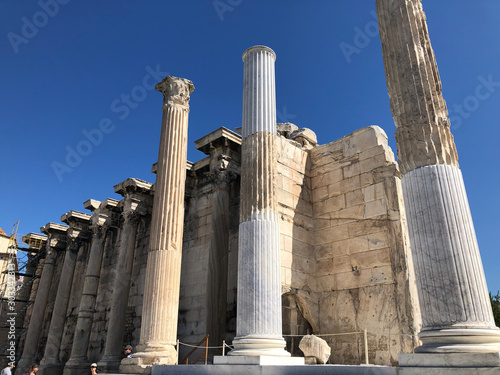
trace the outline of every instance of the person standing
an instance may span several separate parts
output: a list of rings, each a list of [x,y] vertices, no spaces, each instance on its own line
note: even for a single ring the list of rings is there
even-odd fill
[[[36,364],[35,364],[30,367],[29,375],[36,375],[39,366]]]
[[[14,366],[12,365],[10,365],[8,366],[3,369],[2,370],[0,374],[1,375],[12,375],[11,371]]]
[[[132,346],[130,345],[126,345],[128,346],[125,346],[124,350],[124,354],[125,358],[131,358],[132,350]]]

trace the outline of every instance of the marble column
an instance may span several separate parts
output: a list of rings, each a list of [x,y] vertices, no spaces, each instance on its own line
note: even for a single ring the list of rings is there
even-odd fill
[[[279,221],[277,209],[276,184],[276,165],[277,161],[276,138],[275,72],[274,67],[276,55],[269,47],[255,46],[246,50],[243,55],[244,69],[242,130],[243,134],[242,147],[238,270],[237,320],[236,337],[233,341],[234,349],[227,354],[234,356],[291,356],[285,349],[286,343],[282,336],[281,280],[280,275]]]
[[[23,374],[27,371],[29,366],[33,364],[36,360],[37,350],[41,335],[49,293],[52,287],[53,278],[58,252],[56,249],[61,247],[66,235],[67,227],[59,224],[49,223],[46,226],[41,228],[48,236],[46,246],[46,255],[42,273],[38,287],[34,304],[27,332],[22,356],[16,368],[17,374]]]
[[[80,374],[89,367],[87,353],[95,309],[95,305],[99,283],[105,242],[109,224],[107,212],[98,208],[94,213],[92,217],[92,224],[91,229],[93,233],[89,257],[87,265],[83,288],[72,346],[70,358],[66,363],[64,369],[64,375]],[[105,205],[105,200],[101,205]]]
[[[151,188],[151,184],[137,179],[128,179],[114,187],[116,193],[124,195],[122,216],[123,220],[120,235],[120,245],[109,320],[108,324],[105,347],[103,356],[97,367],[103,369],[107,372],[117,372],[122,358],[123,349],[124,345],[123,340],[129,296],[130,284],[131,281],[138,226],[142,216],[146,212],[138,205],[142,202],[138,198],[141,193],[149,194]]]
[[[399,166],[403,174],[402,183],[423,324],[419,337],[423,344],[415,349],[415,353],[471,353],[500,352],[500,330],[495,327],[486,283],[466,193],[448,117],[448,111],[442,95],[441,84],[434,54],[430,42],[425,17],[420,0],[376,0],[377,9],[390,104],[396,126]]]
[[[192,82],[185,79],[168,76],[154,87],[164,96],[162,124],[152,216],[143,305],[140,343],[137,347],[138,352],[132,358],[123,360],[120,367],[120,372],[148,372],[153,364],[175,364],[178,356],[176,349],[181,264],[184,210],[184,199],[186,176],[188,116],[190,95],[194,88]]]
[[[70,296],[78,252],[84,241],[88,239],[87,227],[90,222],[90,215],[74,211],[71,211],[61,216],[61,221],[70,225],[67,234],[68,238],[65,256],[59,283],[46,344],[44,355],[40,363],[39,374],[47,375],[58,374],[61,372],[63,364],[60,363],[59,357],[59,353]]]

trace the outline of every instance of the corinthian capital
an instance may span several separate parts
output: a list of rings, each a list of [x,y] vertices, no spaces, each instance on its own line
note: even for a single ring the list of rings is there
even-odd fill
[[[189,106],[190,93],[194,91],[194,87],[193,83],[189,80],[172,76],[168,76],[160,82],[155,85],[155,89],[163,94],[164,100],[164,105],[180,105],[188,108]]]

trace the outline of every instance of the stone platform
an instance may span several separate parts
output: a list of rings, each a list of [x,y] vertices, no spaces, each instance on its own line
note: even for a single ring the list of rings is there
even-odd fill
[[[270,366],[304,366],[305,362],[303,357],[294,357],[258,356],[231,356],[214,356],[214,365],[227,365],[231,366],[238,365],[247,365]]]
[[[163,365],[161,366],[153,366],[152,375],[199,375],[290,375],[397,375],[398,368],[394,367],[378,366],[356,366],[334,365],[304,365],[300,366],[288,365],[283,366],[275,365],[267,365],[263,366],[257,365]]]
[[[399,362],[398,375],[418,375],[422,374],[429,375],[484,375],[488,375],[493,374],[500,375],[500,353],[434,353],[430,354],[422,353],[417,354],[399,354]]]

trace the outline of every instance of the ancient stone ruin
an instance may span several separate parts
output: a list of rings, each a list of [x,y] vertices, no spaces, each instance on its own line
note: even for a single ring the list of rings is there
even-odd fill
[[[208,156],[193,163],[186,160],[189,99],[194,87],[189,80],[168,76],[155,87],[163,96],[163,115],[155,185],[132,177],[113,187],[122,199],[87,200],[83,207],[91,212],[68,211],[60,218],[64,224],[49,223],[41,230],[47,235],[45,256],[37,266],[41,277],[30,296],[35,305],[25,313],[25,330],[18,345],[20,374],[33,362],[40,362],[42,374],[88,374],[89,363],[96,362],[102,372],[149,373],[152,365],[173,364],[191,349],[181,346],[178,354],[177,341],[194,344],[209,336],[209,359],[220,366],[231,364],[304,364],[298,342],[309,333],[325,339],[331,349],[330,363],[350,365],[369,364],[399,367],[400,374],[423,373],[419,366],[477,368],[499,366],[500,332],[494,324],[480,258],[437,69],[420,0],[376,0],[390,102],[396,126],[399,161],[395,161],[384,131],[375,125],[363,128],[332,142],[319,145],[314,132],[290,123],[276,124],[273,50],[259,45],[244,52],[243,127],[237,131],[220,127],[195,142],[196,148]],[[136,349],[131,357],[123,359],[123,346],[130,344]],[[234,347],[222,358],[223,340]]]

